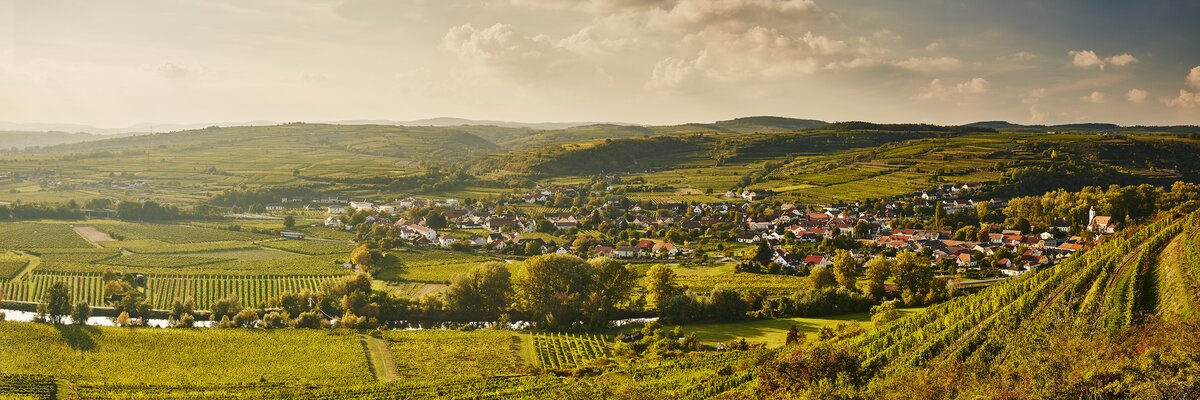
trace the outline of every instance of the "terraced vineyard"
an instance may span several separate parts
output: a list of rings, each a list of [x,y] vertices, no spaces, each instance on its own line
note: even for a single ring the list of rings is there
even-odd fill
[[[1110,331],[1134,324],[1145,312],[1152,312],[1154,305],[1144,295],[1150,281],[1146,278],[1151,272],[1156,256],[1177,235],[1194,229],[1200,221],[1200,212],[1194,212],[1184,217],[1160,219],[1126,235],[1111,238],[1104,244],[1048,269],[1034,271],[987,289],[976,295],[961,297],[929,308],[922,312],[886,325],[851,340],[853,346],[863,351],[865,368],[885,374],[900,367],[918,367],[948,359],[987,361],[1000,354],[1011,338],[1044,329],[1059,316],[1072,314],[1079,323],[1089,323]]]
[[[530,335],[535,351],[537,361],[543,368],[558,369],[565,369],[585,364],[593,360],[610,356],[609,344],[604,337],[592,334],[536,333]]]

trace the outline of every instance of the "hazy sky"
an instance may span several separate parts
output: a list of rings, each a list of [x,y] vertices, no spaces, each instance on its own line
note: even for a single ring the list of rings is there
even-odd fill
[[[175,123],[264,120],[413,119],[441,116],[526,121],[613,121],[656,124],[716,120],[749,115],[776,115],[839,121],[966,123],[981,120],[1008,120],[1021,123],[1112,122],[1127,124],[1200,124],[1200,1],[997,0],[993,1],[929,0],[486,0],[202,1],[194,0],[114,1],[0,0],[0,121],[85,123],[107,128],[144,122]]]

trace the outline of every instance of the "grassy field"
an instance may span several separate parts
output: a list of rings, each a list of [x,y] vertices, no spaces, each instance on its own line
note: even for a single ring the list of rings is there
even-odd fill
[[[788,330],[794,325],[811,340],[815,338],[820,328],[828,326],[832,327],[842,323],[858,323],[869,329],[872,325],[869,312],[845,315],[814,318],[784,318],[731,323],[701,324],[695,324],[683,325],[684,332],[695,333],[703,343],[713,345],[719,343],[742,338],[751,343],[764,343],[770,347],[781,347],[785,342]],[[903,316],[918,312],[924,308],[900,309]]]
[[[0,372],[20,374],[47,374],[79,382],[100,382],[112,384],[193,384],[202,385],[274,382],[327,384],[370,382],[372,377],[357,335],[334,331],[292,330],[282,331],[226,330],[171,330],[60,326],[26,323],[0,322]]]

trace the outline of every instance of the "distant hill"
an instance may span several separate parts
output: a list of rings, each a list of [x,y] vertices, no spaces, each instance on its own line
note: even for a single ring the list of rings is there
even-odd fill
[[[0,131],[0,150],[17,149],[23,149],[33,147],[51,146],[99,140],[111,138],[112,136],[83,133],[71,133],[54,131],[48,132],[12,131]],[[123,134],[123,136],[127,136],[131,134]]]
[[[947,126],[927,124],[881,124],[859,121],[848,121],[846,122],[839,122],[826,125],[823,129],[832,130],[854,130],[887,131],[924,132],[993,132],[996,130],[990,127],[970,125],[960,126]]]
[[[1005,121],[983,121],[970,124],[968,126],[986,127],[999,130],[1008,131],[1040,132],[1051,131],[1149,131],[1172,132],[1200,132],[1200,127],[1194,126],[1140,126],[1124,127],[1120,125],[1108,123],[1086,123],[1047,125],[1038,124],[1032,125],[1015,124]]]
[[[830,124],[828,122],[817,120],[767,116],[754,116],[714,122],[713,126],[732,131],[742,133],[750,133],[759,132],[766,133],[787,132],[808,129],[820,129]]]

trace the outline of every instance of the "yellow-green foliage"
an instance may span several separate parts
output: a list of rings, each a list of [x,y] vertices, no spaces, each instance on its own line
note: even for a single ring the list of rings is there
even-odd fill
[[[433,331],[390,331],[384,333],[383,338],[390,342],[390,346],[400,374],[408,377],[424,379],[437,379],[451,376],[464,377],[483,377],[515,374],[521,372],[521,343],[519,337],[511,331],[485,330],[468,331],[437,330]]]
[[[50,375],[74,381],[134,384],[223,384],[269,382],[306,383],[362,383],[373,380],[357,335],[336,331],[302,330],[269,331],[224,329],[140,329],[64,326],[9,322],[0,322],[0,370],[9,373]]]

